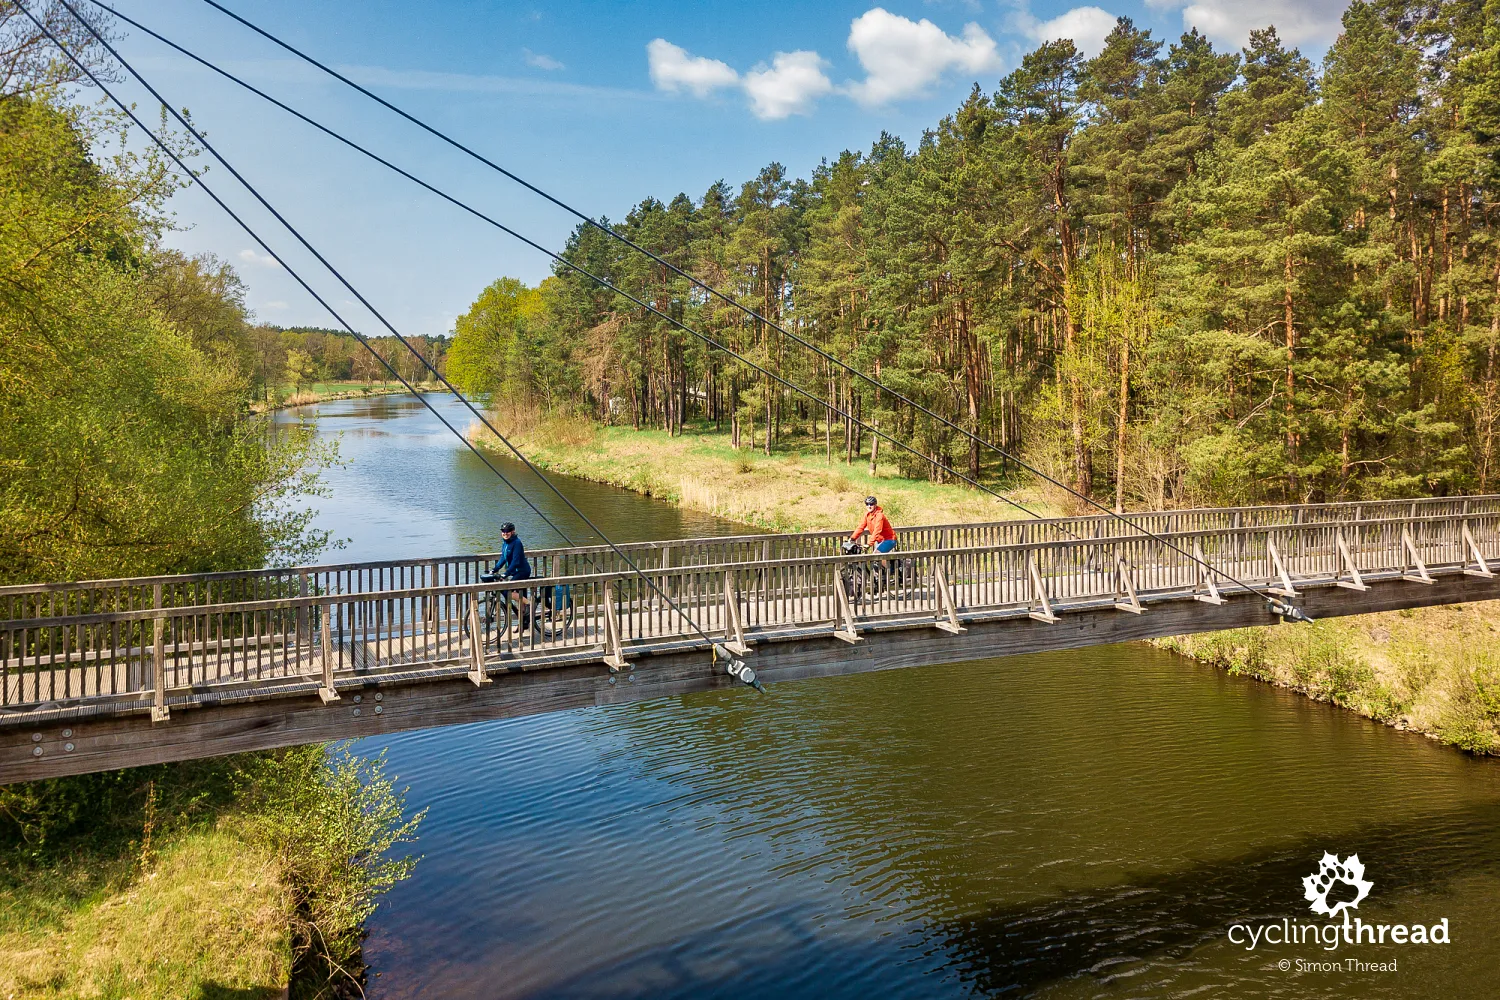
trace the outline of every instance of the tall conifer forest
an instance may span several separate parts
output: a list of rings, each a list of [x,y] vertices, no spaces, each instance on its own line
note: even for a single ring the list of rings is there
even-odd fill
[[[1320,68],[1266,27],[1241,52],[1220,52],[1196,30],[1166,42],[1121,17],[1099,55],[1085,59],[1067,39],[1041,45],[990,90],[981,85],[912,147],[884,133],[865,151],[842,151],[801,180],[774,162],[737,187],[719,181],[698,197],[643,198],[616,227],[627,237],[947,419],[1029,460],[1079,491],[1125,507],[1333,500],[1500,490],[1500,0],[1354,2]],[[914,477],[952,478],[921,457],[878,446],[869,433],[561,266],[538,290],[502,278],[458,322],[449,368],[462,386],[519,405],[680,432],[686,422],[720,427],[739,447],[771,450],[794,439],[848,463],[877,458]],[[597,230],[582,225],[569,240],[567,258],[967,476],[1003,482],[1015,468],[938,421],[871,389],[769,326],[716,300]]]

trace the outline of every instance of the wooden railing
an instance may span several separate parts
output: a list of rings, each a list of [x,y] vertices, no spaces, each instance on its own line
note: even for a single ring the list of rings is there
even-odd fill
[[[0,621],[164,608],[182,608],[333,594],[355,594],[475,585],[499,556],[493,553],[105,580],[0,586]],[[1122,516],[1148,533],[1163,534],[1266,525],[1357,521],[1500,512],[1500,494],[1472,497],[1384,501],[1364,503],[1193,509],[1130,513]],[[837,554],[847,531],[781,533],[630,543],[618,546],[639,568],[652,570],[817,557]],[[902,550],[970,548],[1129,534],[1129,530],[1112,516],[1101,514],[1083,517],[1017,520],[896,528]],[[536,577],[629,572],[632,568],[606,545],[531,550],[529,554]]]
[[[1148,515],[1159,538],[1131,533],[1100,518],[912,528],[895,555],[841,556],[835,550],[840,533],[701,540],[631,547],[644,565],[642,575],[606,564],[598,551],[553,550],[536,554],[545,575],[521,584],[486,584],[476,578],[490,557],[62,585],[51,588],[9,588],[10,616],[0,621],[0,724],[53,715],[169,714],[173,706],[313,693],[335,700],[339,688],[376,674],[391,680],[464,676],[485,684],[490,666],[541,668],[556,664],[603,661],[618,669],[643,652],[706,646],[705,636],[740,650],[757,639],[829,631],[853,642],[866,628],[936,627],[957,631],[974,618],[1025,614],[1049,622],[1068,609],[1105,605],[1139,613],[1156,600],[1193,599],[1218,603],[1238,589],[1229,577],[1290,597],[1311,580],[1359,589],[1384,578],[1428,581],[1443,573],[1490,574],[1500,558],[1500,506],[1493,497],[1454,501],[1367,505],[1354,517],[1350,507],[1261,508]],[[1205,573],[1200,558],[1225,575]]]

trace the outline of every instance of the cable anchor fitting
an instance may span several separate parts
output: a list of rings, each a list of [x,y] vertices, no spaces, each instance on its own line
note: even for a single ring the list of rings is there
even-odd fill
[[[726,673],[763,694],[767,693],[758,679],[754,670],[742,658],[731,652],[723,643],[714,643],[713,648],[715,659],[724,661]]]
[[[1300,608],[1288,602],[1270,601],[1269,610],[1274,614],[1280,617],[1285,621],[1310,623],[1315,621]]]

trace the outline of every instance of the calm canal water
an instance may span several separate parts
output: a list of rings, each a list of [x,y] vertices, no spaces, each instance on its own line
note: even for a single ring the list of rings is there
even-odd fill
[[[778,685],[764,697],[742,690],[406,734],[359,744],[365,753],[385,748],[414,808],[428,808],[415,875],[392,892],[370,923],[371,998],[1008,997],[1495,997],[1500,956],[1500,766],[1145,646],[1131,645]],[[319,434],[340,435],[344,466],[330,474],[321,522],[352,541],[343,555],[358,559],[496,548],[500,520],[514,519],[530,545],[549,544],[548,531],[414,401],[383,397],[283,412],[278,420],[315,419]],[[1359,855],[1373,888],[1352,914],[1373,925],[1447,922],[1449,945],[1233,944],[1230,926],[1314,922],[1301,886],[1325,852]],[[587,513],[621,540],[732,532],[737,526],[590,483],[564,486]],[[537,502],[572,531],[567,510],[537,491]],[[1395,963],[1395,971],[1358,968],[1354,963]]]

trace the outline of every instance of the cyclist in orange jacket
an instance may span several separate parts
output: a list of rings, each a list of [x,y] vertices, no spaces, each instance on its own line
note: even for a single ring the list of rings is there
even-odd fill
[[[881,507],[878,505],[876,497],[872,495],[865,499],[866,512],[863,520],[850,537],[851,541],[858,542],[866,534],[870,534],[870,541],[875,551],[882,553],[887,553],[895,549],[897,544],[893,526]]]

